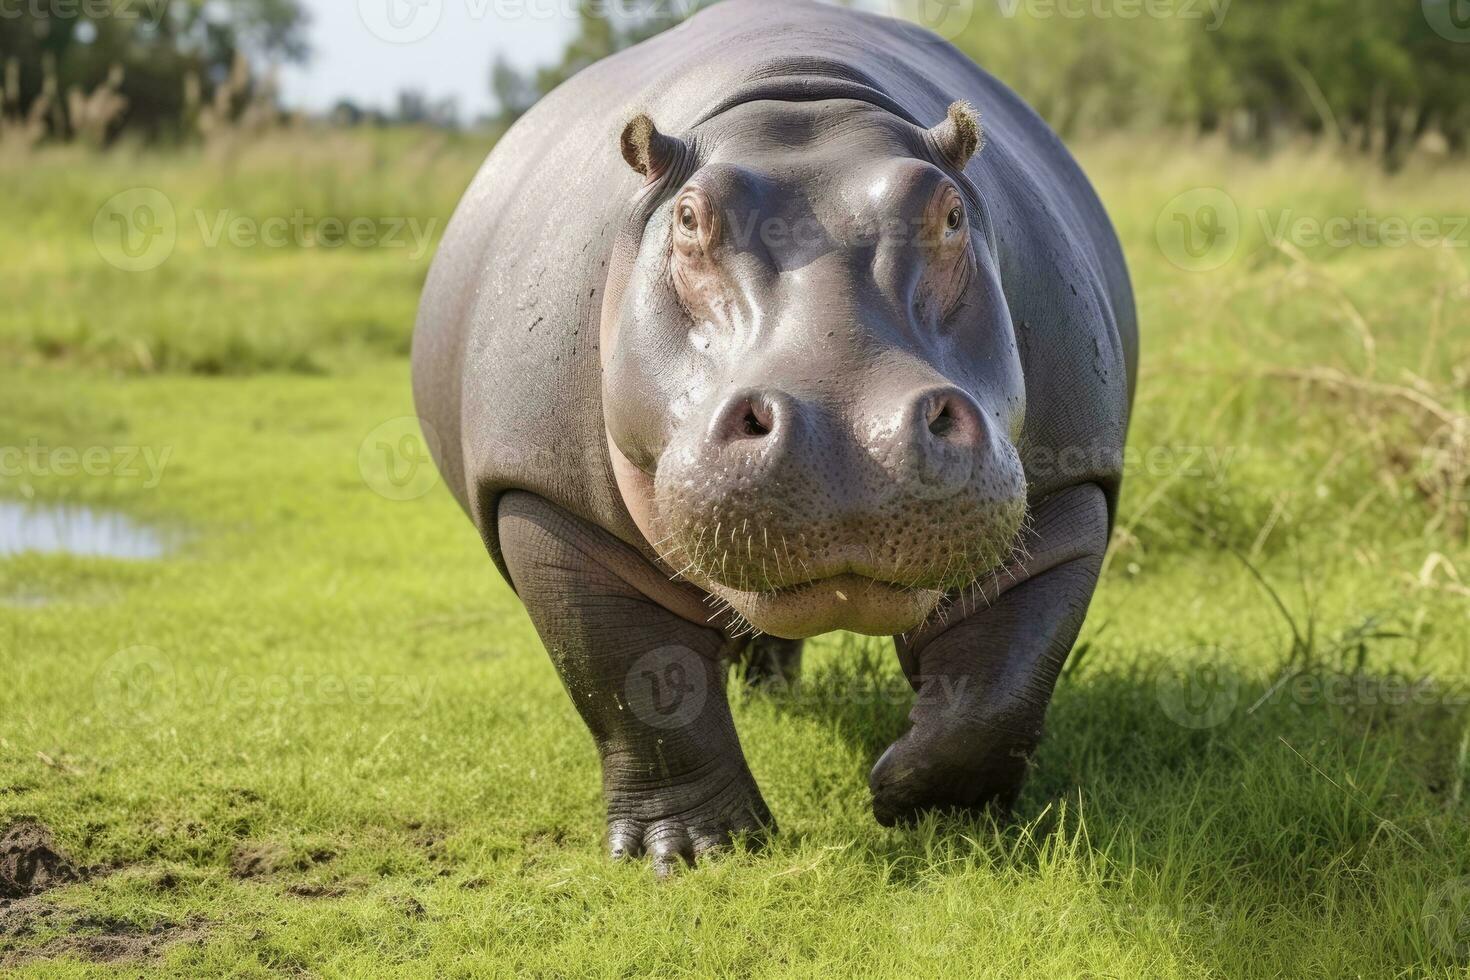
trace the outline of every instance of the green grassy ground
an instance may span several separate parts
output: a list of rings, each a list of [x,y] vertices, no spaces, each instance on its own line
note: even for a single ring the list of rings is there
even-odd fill
[[[1002,976],[1460,976],[1470,964],[1470,556],[1462,419],[1470,404],[1470,268],[1465,248],[1266,242],[1258,216],[1429,218],[1451,236],[1465,168],[1421,164],[1395,179],[1309,152],[1260,162],[1181,142],[1081,148],[1127,243],[1137,282],[1146,343],[1125,499],[1107,574],[1055,706],[1016,824],[937,817],[912,830],[883,830],[870,819],[865,773],[903,726],[907,703],[886,643],[839,636],[817,643],[801,690],[733,698],[746,753],[783,830],[764,853],[735,853],[661,884],[643,867],[605,864],[596,756],[523,614],[444,489],[397,501],[379,449],[411,409],[404,350],[427,254],[387,247],[207,245],[194,212],[284,215],[446,218],[484,147],[328,138],[247,146],[217,158],[78,157],[0,162],[12,208],[0,255],[0,445],[46,451],[0,476],[0,497],[116,507],[177,537],[174,556],[141,563],[27,555],[0,561],[0,827],[26,816],[43,821],[90,878],[0,908],[0,964],[28,975],[74,975],[148,964],[182,976],[290,971],[329,975],[513,973],[794,975],[924,971]],[[91,234],[99,206],[137,185],[161,190],[178,216],[177,242],[158,268],[130,273],[106,263]],[[1241,241],[1192,256],[1175,235],[1177,211],[1207,232],[1219,196],[1172,198],[1198,187],[1223,188],[1240,217]],[[104,475],[66,475],[62,447],[108,451]],[[129,446],[168,460],[158,480],[125,472]]]

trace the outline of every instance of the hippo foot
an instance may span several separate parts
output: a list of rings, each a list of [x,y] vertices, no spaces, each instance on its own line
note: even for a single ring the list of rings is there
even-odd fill
[[[1007,816],[1020,792],[1027,772],[1028,751],[1014,743],[1004,744],[1008,740],[968,739],[946,752],[939,739],[926,738],[916,728],[888,748],[873,768],[869,780],[875,818],[883,826],[911,824],[927,811],[955,810],[976,813],[988,810]]]
[[[774,821],[747,769],[742,765],[716,766],[684,779],[663,779],[651,784],[646,773],[621,773],[614,769],[607,771],[604,785],[607,802],[609,855],[616,861],[651,855],[656,874],[662,878],[732,843],[738,834],[759,843],[776,830]]]

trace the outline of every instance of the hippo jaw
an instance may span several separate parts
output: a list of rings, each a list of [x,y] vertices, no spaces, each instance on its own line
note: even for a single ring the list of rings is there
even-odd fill
[[[981,247],[980,205],[960,173],[979,142],[978,126],[960,108],[929,132],[866,104],[766,103],[733,109],[690,143],[662,135],[642,116],[625,133],[624,157],[648,179],[643,198],[655,202],[605,296],[602,335],[604,417],[617,484],[634,522],[668,570],[707,591],[731,625],[797,639],[841,628],[871,634],[905,633],[929,617],[948,595],[974,582],[1010,558],[1026,514],[1026,478],[1015,446],[1024,422],[1024,386],[1015,335],[990,249]]]
[[[782,638],[799,639],[841,629],[874,636],[905,634],[926,620],[946,597],[943,591],[907,587],[855,574],[844,574],[770,592],[742,592],[712,584],[711,591],[727,604],[737,626],[742,621],[758,631]]]
[[[866,446],[812,426],[821,442],[813,447],[792,446],[787,457],[767,458],[758,439],[712,449],[706,440],[693,447],[680,438],[664,456],[653,479],[652,522],[657,550],[666,564],[718,600],[717,610],[733,614],[726,626],[750,627],[780,637],[801,638],[839,629],[872,635],[899,635],[923,623],[950,594],[961,591],[1013,557],[1026,516],[1025,477],[1013,448],[934,483],[916,478],[912,450],[871,453]]]

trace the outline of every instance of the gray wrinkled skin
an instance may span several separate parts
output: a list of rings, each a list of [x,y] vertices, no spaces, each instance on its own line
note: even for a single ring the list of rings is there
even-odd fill
[[[525,604],[601,754],[613,854],[652,854],[660,870],[774,825],[744,761],[725,700],[723,660],[745,654],[753,677],[794,674],[801,639],[835,629],[890,635],[917,695],[908,732],[881,757],[870,778],[876,817],[889,824],[933,807],[1009,806],[1020,787],[1056,678],[1084,618],[1111,527],[1138,352],[1127,270],[1107,218],[1083,175],[1057,139],[1012,93],[941,40],[897,21],[799,1],[727,0],[672,31],[588,68],[539,103],[496,147],[457,210],[428,278],[414,340],[414,388],[420,416],[439,436],[438,466]],[[986,145],[976,154],[970,114],[957,101],[980,112]]]

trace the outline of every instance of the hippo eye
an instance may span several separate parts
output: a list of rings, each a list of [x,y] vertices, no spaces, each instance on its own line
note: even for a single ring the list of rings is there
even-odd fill
[[[958,230],[963,220],[963,214],[961,206],[955,206],[948,214],[946,223],[949,230],[952,231]]]
[[[692,206],[685,204],[680,208],[679,217],[681,227],[686,231],[692,233],[697,229],[698,223],[697,216]]]

